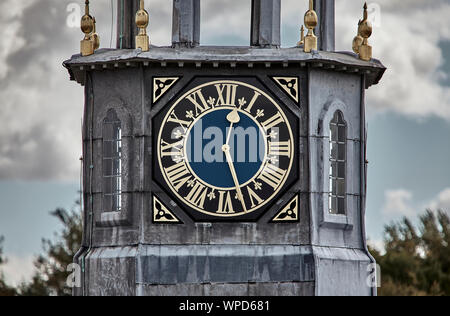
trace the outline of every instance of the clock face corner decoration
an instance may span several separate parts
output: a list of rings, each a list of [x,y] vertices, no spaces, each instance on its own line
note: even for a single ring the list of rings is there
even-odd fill
[[[272,79],[280,88],[298,104],[299,104],[300,98],[299,81],[299,77],[281,77],[273,76]]]
[[[295,197],[290,200],[288,204],[284,207],[272,218],[271,223],[294,223],[299,221],[299,198],[297,194]]]
[[[157,103],[160,98],[167,92],[171,89],[180,78],[181,77],[177,77],[173,76],[175,77],[154,77],[153,80],[153,104]]]
[[[297,150],[298,140],[298,118],[285,106],[278,102],[262,84],[254,78],[206,78],[202,77],[192,81],[183,91],[176,100],[169,104],[154,118],[155,130],[155,167],[159,184],[189,213],[194,220],[207,221],[254,221],[278,199],[297,178],[298,168],[294,162],[298,156]]]
[[[182,223],[175,214],[168,209],[156,196],[153,196],[153,223],[160,224],[182,224]]]

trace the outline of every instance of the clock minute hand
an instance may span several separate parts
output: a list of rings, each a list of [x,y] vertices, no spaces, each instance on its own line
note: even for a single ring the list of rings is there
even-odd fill
[[[233,163],[232,158],[230,153],[230,149],[229,145],[224,145],[222,148],[225,154],[233,179],[236,189],[239,200],[240,200],[243,207],[244,212],[247,213],[247,209],[245,203],[239,183],[235,169]]]
[[[229,144],[231,137],[233,125],[240,121],[240,117],[237,109],[235,109],[227,115],[227,119],[230,123],[230,127],[227,136],[226,143],[222,148],[225,154],[233,179],[236,189],[238,197],[243,207],[245,214],[247,210],[245,203],[239,183],[230,152],[230,148]]]

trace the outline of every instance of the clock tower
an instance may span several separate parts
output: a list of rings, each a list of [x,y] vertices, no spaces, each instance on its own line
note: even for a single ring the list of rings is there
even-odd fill
[[[339,295],[377,295],[373,282],[375,262],[367,250],[365,231],[366,166],[365,90],[380,80],[386,68],[372,54],[368,40],[372,31],[365,8],[353,45],[355,53],[338,53],[334,51],[334,0],[311,0],[305,16],[306,33],[295,48],[280,48],[280,0],[252,0],[251,39],[248,47],[200,47],[200,0],[173,0],[173,34],[171,47],[154,47],[146,30],[150,16],[144,7],[144,0],[119,1],[117,49],[98,49],[100,40],[87,2],[82,24],[85,35],[81,43],[81,52],[64,63],[72,79],[85,86],[85,99],[83,133],[83,245],[74,260],[82,268],[82,285],[74,290],[74,295],[184,295],[188,296]]]

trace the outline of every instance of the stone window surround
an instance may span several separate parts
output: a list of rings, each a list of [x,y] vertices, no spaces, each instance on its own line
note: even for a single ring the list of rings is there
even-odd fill
[[[100,106],[101,110],[95,115],[96,124],[95,127],[101,134],[102,144],[103,142],[103,124],[104,120],[107,116],[109,111],[114,110],[121,123],[122,135],[122,172],[121,183],[122,191],[121,198],[122,200],[121,211],[117,212],[105,211],[103,205],[104,202],[102,193],[101,209],[96,211],[100,212],[100,216],[96,221],[96,225],[100,227],[107,227],[128,226],[132,224],[132,194],[130,194],[131,185],[126,176],[130,167],[129,155],[131,143],[131,138],[133,137],[132,118],[127,105],[122,100],[115,98],[105,101],[103,105]],[[103,158],[100,164],[103,175]],[[103,156],[103,147],[101,153]]]
[[[323,202],[322,204],[320,225],[325,227],[336,228],[345,228],[349,230],[353,229],[354,213],[356,210],[350,198],[348,180],[351,176],[349,166],[355,163],[354,153],[350,150],[352,146],[349,146],[349,130],[350,132],[352,122],[348,122],[350,108],[340,100],[334,99],[326,104],[323,108],[319,123],[319,129],[323,134],[322,152],[323,162],[323,173],[322,177],[323,181]],[[329,199],[331,190],[329,178],[330,166],[330,136],[329,134],[330,124],[337,110],[341,112],[344,120],[347,125],[346,163],[345,180],[346,178],[346,194],[345,205],[346,215],[332,214],[329,211]]]
[[[102,158],[103,196],[103,212],[120,212],[122,208],[122,132],[121,121],[118,117],[114,109],[110,109],[107,113],[107,115],[103,121]],[[105,130],[108,135],[105,135]]]

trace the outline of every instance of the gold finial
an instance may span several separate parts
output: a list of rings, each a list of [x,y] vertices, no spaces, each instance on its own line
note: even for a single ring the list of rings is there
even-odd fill
[[[100,38],[97,32],[96,31],[96,20],[94,16],[93,21],[94,21],[94,25],[93,34],[92,32],[91,37],[94,43],[94,50],[97,50],[99,48],[100,44]]]
[[[85,36],[81,43],[81,56],[88,56],[94,54],[95,50],[98,49],[100,43],[98,34],[96,32],[96,23],[95,19],[90,15],[89,8],[89,0],[85,0],[85,15],[81,19],[81,29]]]
[[[300,36],[300,40],[297,44],[298,47],[305,45],[304,44],[305,37],[304,32],[304,27],[302,24],[300,31],[301,35]]]
[[[367,3],[366,1],[363,7],[364,10],[363,15],[363,19],[366,20],[368,19],[368,8]]]
[[[359,55],[359,51],[363,41],[363,39],[360,33],[359,32],[359,27],[362,21],[363,20],[359,20],[358,25],[357,35],[354,37],[352,45],[352,48],[355,53]]]
[[[317,26],[318,22],[318,17],[315,11],[314,10],[314,5],[313,0],[309,0],[309,9],[306,13],[304,19],[304,23],[305,25],[308,30],[308,32],[304,40],[304,52],[309,53],[313,50],[317,50],[317,38],[314,33],[314,28]]]
[[[136,37],[136,49],[141,48],[142,51],[149,51],[149,47],[150,43],[149,38],[147,34],[146,29],[149,23],[149,15],[145,8],[144,4],[144,0],[140,0],[140,9],[137,11],[136,16],[136,24],[139,29],[139,33]]]
[[[358,33],[362,38],[363,39],[361,45],[360,45],[358,54],[360,59],[366,61],[370,61],[372,58],[372,46],[370,46],[368,42],[368,38],[372,35],[372,31],[373,29],[371,24],[369,20],[368,19],[368,7],[366,2],[364,5],[364,12],[363,19],[360,23],[358,29]]]

